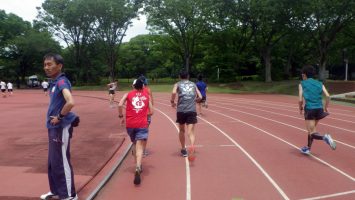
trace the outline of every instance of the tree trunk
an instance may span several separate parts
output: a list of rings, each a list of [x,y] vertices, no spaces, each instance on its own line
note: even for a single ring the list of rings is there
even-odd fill
[[[185,68],[188,73],[190,73],[190,57],[188,53],[185,53],[185,57],[184,55],[185,59],[184,61],[185,63]]]
[[[326,76],[325,78],[326,64],[326,56],[327,58],[326,51],[327,51],[326,48],[321,48],[320,51],[320,55],[319,70],[318,77],[319,75],[319,80],[325,80]]]
[[[262,51],[262,56],[264,60],[265,68],[265,82],[272,82],[271,71],[271,47],[269,46],[267,47],[265,47]]]

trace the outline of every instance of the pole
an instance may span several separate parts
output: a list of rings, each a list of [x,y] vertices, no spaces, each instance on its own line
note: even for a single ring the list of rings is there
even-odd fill
[[[348,61],[346,58],[345,63],[345,81],[348,81]]]
[[[217,79],[219,83],[219,77],[220,71],[218,66],[217,71]]]

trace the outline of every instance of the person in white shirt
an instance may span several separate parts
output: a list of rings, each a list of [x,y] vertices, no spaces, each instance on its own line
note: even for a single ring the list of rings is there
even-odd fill
[[[108,89],[109,87],[109,97],[110,107],[113,108],[114,108],[114,101],[115,95],[115,91],[118,85],[118,80],[115,80],[115,81],[108,84],[107,85]]]
[[[0,81],[0,87],[2,94],[2,95],[5,99],[6,95],[6,83],[2,81]]]
[[[41,84],[43,88],[43,89],[44,92],[46,97],[48,95],[47,91],[48,89],[49,83],[44,80]]]
[[[13,84],[9,81],[7,84],[7,89],[10,96],[13,94]]]

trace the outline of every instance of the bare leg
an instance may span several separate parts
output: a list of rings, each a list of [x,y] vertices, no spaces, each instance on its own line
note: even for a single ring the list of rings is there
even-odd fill
[[[185,149],[185,124],[179,124],[179,138],[182,150],[184,147]]]
[[[202,113],[202,103],[198,103],[198,114],[201,115]]]
[[[136,157],[136,167],[139,167],[140,168],[142,163],[143,151],[143,145],[144,141],[142,140],[137,140],[135,147],[136,151],[135,153]]]
[[[195,142],[195,137],[194,130],[195,124],[188,124],[187,126],[188,132],[188,136],[190,141],[190,145],[193,146],[194,146]]]

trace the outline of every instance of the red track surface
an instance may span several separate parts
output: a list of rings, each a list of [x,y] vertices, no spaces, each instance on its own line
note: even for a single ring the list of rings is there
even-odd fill
[[[175,121],[175,110],[169,106],[169,94],[155,93],[155,105],[156,109],[150,129],[148,148],[150,155],[143,160],[142,184],[138,187],[133,186],[134,165],[132,156],[128,155],[120,167],[96,197],[97,200],[136,199],[155,200],[159,199],[179,200],[184,199],[191,200],[275,199],[355,199],[355,108],[331,104],[330,115],[319,124],[318,131],[322,133],[329,132],[337,142],[337,148],[334,152],[324,142],[314,141],[312,156],[303,156],[298,149],[306,144],[306,135],[303,118],[297,111],[297,97],[278,95],[230,95],[212,94],[208,96],[209,108],[204,110],[195,131],[197,145],[195,162],[191,163],[180,156],[178,137]],[[77,132],[85,128],[87,132],[96,132],[96,129],[103,129],[102,123],[112,124],[104,126],[105,131],[111,130],[112,134],[103,133],[102,138],[109,143],[121,143],[113,140],[120,134],[124,134],[123,128],[118,126],[116,110],[108,109],[107,102],[87,96],[106,98],[103,92],[76,92],[77,109],[84,113],[80,115],[86,119]],[[23,108],[30,109],[23,113],[21,102],[13,102],[8,99],[0,99],[2,114],[4,104],[17,104],[11,112],[5,112],[9,119],[1,120],[1,137],[12,138],[11,134],[3,134],[4,127],[7,131],[14,129],[7,124],[19,123],[17,117],[32,111],[37,113],[40,106],[39,118],[44,118],[46,106],[44,102],[28,108],[28,102]],[[10,196],[26,197],[22,189],[31,183],[26,177],[35,165],[45,167],[46,154],[44,150],[41,160],[32,163],[28,160],[22,165],[30,168],[21,173],[13,184],[22,184],[20,190],[13,189],[10,193],[4,189],[5,182],[0,181],[0,199]],[[10,156],[16,147],[5,145],[10,139],[0,139],[0,172],[1,178],[8,171],[17,171],[21,158]],[[96,143],[100,149],[75,155],[78,150],[73,150],[73,161],[85,159],[90,160],[87,156],[94,155],[93,162],[100,161],[98,151],[112,155],[115,149],[107,150],[108,145]],[[85,161],[74,164],[78,185],[83,185],[96,174],[80,172],[86,168],[80,165]],[[22,130],[18,124],[12,134],[18,134],[29,129],[33,132],[41,131],[42,138],[38,139],[43,148],[46,144],[45,128],[38,129],[39,125],[32,127],[31,122]],[[27,197],[34,197],[48,188],[44,168],[38,174],[43,177],[39,180],[36,188],[42,190]],[[78,194],[82,199],[86,198],[94,186],[100,183],[92,181]],[[82,132],[73,141],[73,148],[82,148],[86,133]],[[107,172],[111,166],[110,162],[103,171]],[[33,144],[27,151],[34,149]],[[94,122],[104,117],[101,122]],[[29,94],[23,93],[25,99]],[[3,151],[7,152],[3,158]]]
[[[297,97],[277,95],[209,95],[209,108],[204,110],[196,128],[197,146],[197,158],[193,163],[187,164],[187,159],[180,157],[177,131],[174,123],[176,111],[169,106],[169,94],[157,94],[155,100],[157,109],[152,122],[148,147],[151,154],[143,160],[142,184],[138,187],[133,186],[134,165],[132,156],[129,155],[122,165],[95,199],[101,200],[122,199],[194,199],[198,200],[235,199],[355,199],[355,108],[336,105],[332,104],[330,109],[331,115],[320,124],[318,129],[321,133],[328,132],[337,140],[337,150],[333,151],[323,142],[315,141],[311,156],[303,156],[298,149],[306,144],[306,135],[303,118],[297,111]]]

